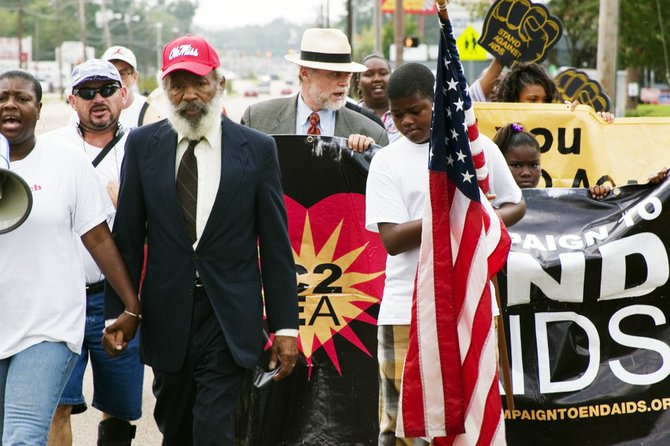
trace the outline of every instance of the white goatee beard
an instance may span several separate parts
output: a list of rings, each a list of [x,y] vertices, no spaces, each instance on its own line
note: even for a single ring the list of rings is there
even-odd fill
[[[170,103],[168,104],[166,116],[168,121],[174,130],[179,134],[189,139],[197,140],[209,134],[215,127],[220,125],[224,101],[223,93],[223,89],[218,89],[217,93],[207,105],[207,111],[197,122],[193,122],[181,116],[176,110],[177,107]]]
[[[315,101],[321,109],[336,111],[340,109],[345,105],[346,101],[346,96],[343,96],[343,98],[335,101],[331,100],[328,94],[323,94],[314,83],[309,86],[309,93],[313,101]]]

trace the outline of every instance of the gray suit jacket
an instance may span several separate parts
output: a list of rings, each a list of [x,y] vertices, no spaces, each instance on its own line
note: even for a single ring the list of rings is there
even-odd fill
[[[267,100],[251,105],[245,111],[241,120],[242,124],[261,131],[267,134],[296,134],[296,122],[297,96]],[[370,119],[345,107],[336,112],[335,132],[334,136],[347,138],[352,134],[360,134],[372,137],[379,146],[388,145],[388,137],[386,130]]]

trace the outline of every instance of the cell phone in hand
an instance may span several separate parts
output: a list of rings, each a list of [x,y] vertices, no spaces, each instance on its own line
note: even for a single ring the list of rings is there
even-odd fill
[[[281,366],[280,364],[272,370],[268,371],[257,365],[254,371],[254,380],[253,382],[255,387],[260,388],[266,385],[271,382],[274,376],[280,371]]]

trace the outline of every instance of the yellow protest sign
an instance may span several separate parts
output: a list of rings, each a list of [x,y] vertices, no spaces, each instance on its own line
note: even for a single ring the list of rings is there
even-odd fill
[[[461,61],[483,61],[487,59],[487,51],[477,43],[479,36],[476,30],[472,26],[468,26],[460,36],[456,39],[456,43]]]
[[[596,184],[598,180],[609,176],[618,187],[632,182],[646,183],[650,175],[670,165],[670,118],[616,118],[613,124],[606,124],[591,107],[580,105],[572,112],[569,106],[561,104],[474,103],[480,132],[492,138],[497,129],[511,122],[517,122],[537,137],[542,152],[541,164],[545,178],[550,184],[541,183],[540,187],[547,185],[555,187],[583,187]]]

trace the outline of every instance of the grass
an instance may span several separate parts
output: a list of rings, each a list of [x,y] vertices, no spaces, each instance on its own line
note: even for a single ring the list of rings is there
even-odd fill
[[[670,105],[661,105],[643,104],[639,104],[635,110],[626,110],[626,117],[670,117]]]

